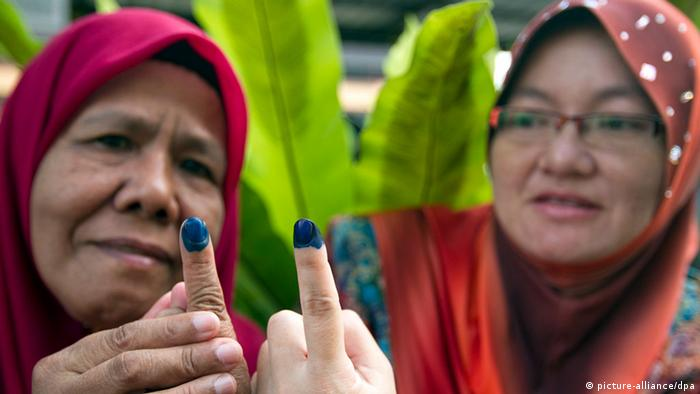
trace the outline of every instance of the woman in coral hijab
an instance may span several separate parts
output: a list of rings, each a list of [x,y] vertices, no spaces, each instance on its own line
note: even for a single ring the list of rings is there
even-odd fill
[[[700,169],[700,103],[697,98],[700,37],[692,22],[665,0],[574,0],[556,2],[542,11],[520,35],[513,49],[514,62],[490,121],[489,167],[494,189],[494,204],[459,212],[436,208],[385,213],[365,218],[343,219],[335,225],[332,235],[332,262],[345,305],[360,311],[387,354],[392,356],[399,393],[486,393],[585,393],[591,390],[633,392],[649,390],[700,389],[700,275],[691,265],[699,247],[693,197]]]
[[[236,186],[242,163],[246,126],[246,113],[241,88],[222,52],[198,28],[176,17],[150,10],[126,9],[113,14],[85,17],[57,36],[29,66],[6,105],[0,126],[0,209],[3,213],[0,235],[0,392],[11,393],[33,392],[129,392],[174,387],[183,392],[249,392],[247,363],[253,369],[262,337],[258,329],[230,312],[237,248]]]

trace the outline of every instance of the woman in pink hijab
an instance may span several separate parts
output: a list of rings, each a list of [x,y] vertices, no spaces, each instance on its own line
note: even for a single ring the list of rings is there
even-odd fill
[[[6,103],[0,127],[0,209],[3,213],[0,230],[0,391],[8,393],[34,392],[121,392],[173,387],[222,392],[249,390],[247,365],[253,369],[262,337],[258,329],[239,317],[230,318],[237,248],[237,185],[242,163],[246,129],[246,114],[242,90],[227,60],[217,46],[196,27],[176,17],[152,10],[126,9],[110,15],[95,15],[82,19],[55,38],[28,67],[16,89]]]

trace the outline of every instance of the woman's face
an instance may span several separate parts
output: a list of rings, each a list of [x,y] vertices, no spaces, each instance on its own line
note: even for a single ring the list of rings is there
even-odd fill
[[[92,329],[109,328],[140,318],[154,302],[182,277],[178,235],[179,225],[185,217],[198,215],[207,222],[214,242],[218,241],[224,216],[222,188],[226,168],[224,112],[217,93],[193,72],[168,63],[148,61],[121,74],[103,86],[87,100],[83,108],[47,152],[34,178],[30,206],[32,247],[37,268],[44,282],[70,315]]]
[[[664,188],[664,146],[661,138],[640,138],[619,148],[610,146],[593,148],[581,139],[574,122],[567,122],[551,140],[540,143],[516,142],[506,134],[497,134],[491,146],[490,159],[494,190],[494,209],[499,222],[512,240],[527,253],[541,259],[563,263],[577,263],[595,260],[614,253],[643,231],[655,213]],[[552,111],[568,115],[597,113],[655,114],[655,110],[610,40],[602,31],[592,27],[583,27],[547,38],[535,51],[515,83],[507,106]]]

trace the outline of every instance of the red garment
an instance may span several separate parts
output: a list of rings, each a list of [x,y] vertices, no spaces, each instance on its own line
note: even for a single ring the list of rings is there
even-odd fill
[[[449,393],[589,392],[586,382],[640,383],[649,375],[652,364],[660,356],[679,303],[687,271],[698,250],[698,234],[692,199],[700,171],[700,107],[697,99],[686,100],[688,92],[700,92],[695,61],[700,58],[700,35],[688,18],[664,0],[573,0],[559,1],[548,7],[524,30],[513,49],[515,70],[532,37],[557,14],[585,6],[600,22],[664,120],[668,154],[676,146],[683,151],[679,163],[667,162],[668,190],[649,226],[636,238],[609,257],[574,266],[538,260],[521,252],[499,229],[490,206],[459,212],[436,208],[372,216],[385,280],[393,358],[400,393],[442,392]],[[628,260],[626,268],[591,295],[565,296],[555,290],[590,283]],[[672,53],[672,61],[663,60],[665,51]],[[506,79],[505,90],[512,81]]]
[[[0,208],[3,217],[0,226],[0,392],[13,393],[29,392],[33,366],[41,358],[65,348],[86,334],[81,325],[70,317],[43,284],[34,266],[30,245],[29,208],[32,180],[42,158],[83,102],[99,87],[118,74],[149,59],[162,50],[179,41],[185,40],[196,53],[213,66],[217,76],[228,128],[226,146],[228,164],[224,187],[226,213],[221,236],[222,241],[216,248],[217,267],[224,294],[232,295],[237,254],[238,223],[236,188],[242,165],[247,122],[243,93],[231,67],[220,49],[195,26],[177,17],[153,10],[125,9],[112,14],[89,16],[75,23],[55,38],[27,68],[15,91],[5,104],[0,131]],[[234,324],[250,368],[255,369],[258,348],[263,339],[261,331],[249,322],[234,315]]]

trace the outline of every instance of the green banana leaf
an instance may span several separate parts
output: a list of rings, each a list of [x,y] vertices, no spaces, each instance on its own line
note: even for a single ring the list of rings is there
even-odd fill
[[[386,59],[384,60],[383,69],[385,76],[388,78],[405,74],[410,68],[416,41],[421,30],[421,24],[416,15],[408,15],[405,19],[405,28],[398,40],[390,49]]]
[[[10,1],[6,0],[0,0],[0,47],[0,51],[8,55],[18,66],[23,67],[39,52],[42,46],[41,42],[32,35],[24,23],[20,13]]]
[[[241,257],[236,305],[258,319],[273,310],[292,308],[298,303],[292,248],[292,225],[300,217],[312,218],[323,230],[332,215],[349,211],[351,201],[351,130],[342,113],[337,96],[337,88],[341,78],[341,61],[338,33],[327,0],[193,0],[193,11],[196,19],[223,48],[241,79],[246,94],[250,118],[246,157],[242,181],[250,193],[242,194]],[[246,200],[253,192],[268,214],[264,222],[248,208]],[[261,289],[271,292],[263,302],[259,300]],[[270,246],[270,239],[285,247]]]
[[[1,42],[0,45],[0,59],[10,59],[11,57],[9,52],[4,46]]]
[[[696,26],[700,26],[700,0],[671,0],[670,2],[680,9],[682,11],[694,22]]]
[[[99,13],[111,13],[116,11],[120,9],[119,3],[115,0],[94,0],[95,9]]]
[[[271,227],[270,218],[265,205],[256,192],[249,187],[244,180],[239,187],[241,199],[241,222],[246,226],[241,235],[240,263],[237,269],[236,294],[234,301],[234,309],[239,312],[253,319],[265,327],[268,319],[272,314],[282,309],[291,309],[295,307],[298,299],[298,293],[293,256],[289,249],[286,241],[289,237],[280,238]]]
[[[489,201],[491,197],[490,185],[484,169],[487,141],[488,113],[496,97],[492,77],[493,59],[497,50],[497,37],[494,23],[490,15],[491,2],[487,1],[472,1],[448,6],[430,13],[421,26],[413,22],[409,23],[399,42],[391,51],[385,65],[387,79],[366,127],[360,134],[360,158],[354,172],[356,199],[355,213],[363,213],[434,204],[442,204],[457,208],[470,206]]]

